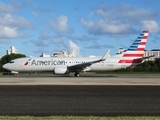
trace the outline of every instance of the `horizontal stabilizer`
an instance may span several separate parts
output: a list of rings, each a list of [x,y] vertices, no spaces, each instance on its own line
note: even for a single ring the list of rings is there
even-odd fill
[[[156,55],[152,55],[150,56],[145,57],[134,59],[135,60],[144,60],[155,56]]]

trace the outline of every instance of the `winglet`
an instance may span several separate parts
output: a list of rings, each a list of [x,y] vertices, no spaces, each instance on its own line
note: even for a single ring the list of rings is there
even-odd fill
[[[106,60],[109,55],[110,51],[110,48],[100,60],[102,61]]]

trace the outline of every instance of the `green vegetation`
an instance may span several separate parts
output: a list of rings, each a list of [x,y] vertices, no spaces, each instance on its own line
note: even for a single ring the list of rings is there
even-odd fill
[[[85,117],[81,116],[54,116],[44,117],[40,117],[24,116],[17,116],[13,117],[7,116],[0,116],[0,120],[160,120],[160,116],[150,117],[151,116],[146,117],[148,116],[133,117],[124,116],[120,117],[101,117],[87,116],[83,116]]]

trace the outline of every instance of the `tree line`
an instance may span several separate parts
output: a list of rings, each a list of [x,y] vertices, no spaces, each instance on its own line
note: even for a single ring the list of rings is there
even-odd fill
[[[155,61],[146,61],[141,64],[134,67],[131,67],[124,69],[113,71],[114,72],[160,72],[160,58],[156,58]],[[2,66],[12,60],[18,58],[26,57],[26,55],[22,54],[9,54],[11,55],[6,55],[1,58],[0,61],[0,72],[5,72],[7,71],[3,69]]]

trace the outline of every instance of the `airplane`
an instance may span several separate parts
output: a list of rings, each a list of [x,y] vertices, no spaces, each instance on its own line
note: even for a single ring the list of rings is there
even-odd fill
[[[110,50],[109,50],[101,57],[46,57],[48,58],[42,57],[32,57],[20,58],[12,60],[10,62],[3,65],[3,68],[10,71],[17,74],[21,72],[30,72],[28,73],[35,72],[53,72],[53,74],[68,74],[74,72],[74,76],[80,76],[80,72],[91,72],[106,71],[110,71],[122,69],[129,67],[134,66],[141,64],[144,60],[154,56],[144,57],[143,56],[148,37],[149,31],[150,30],[146,30],[142,32],[128,49],[120,54],[115,54],[117,55],[111,56],[109,54]]]

